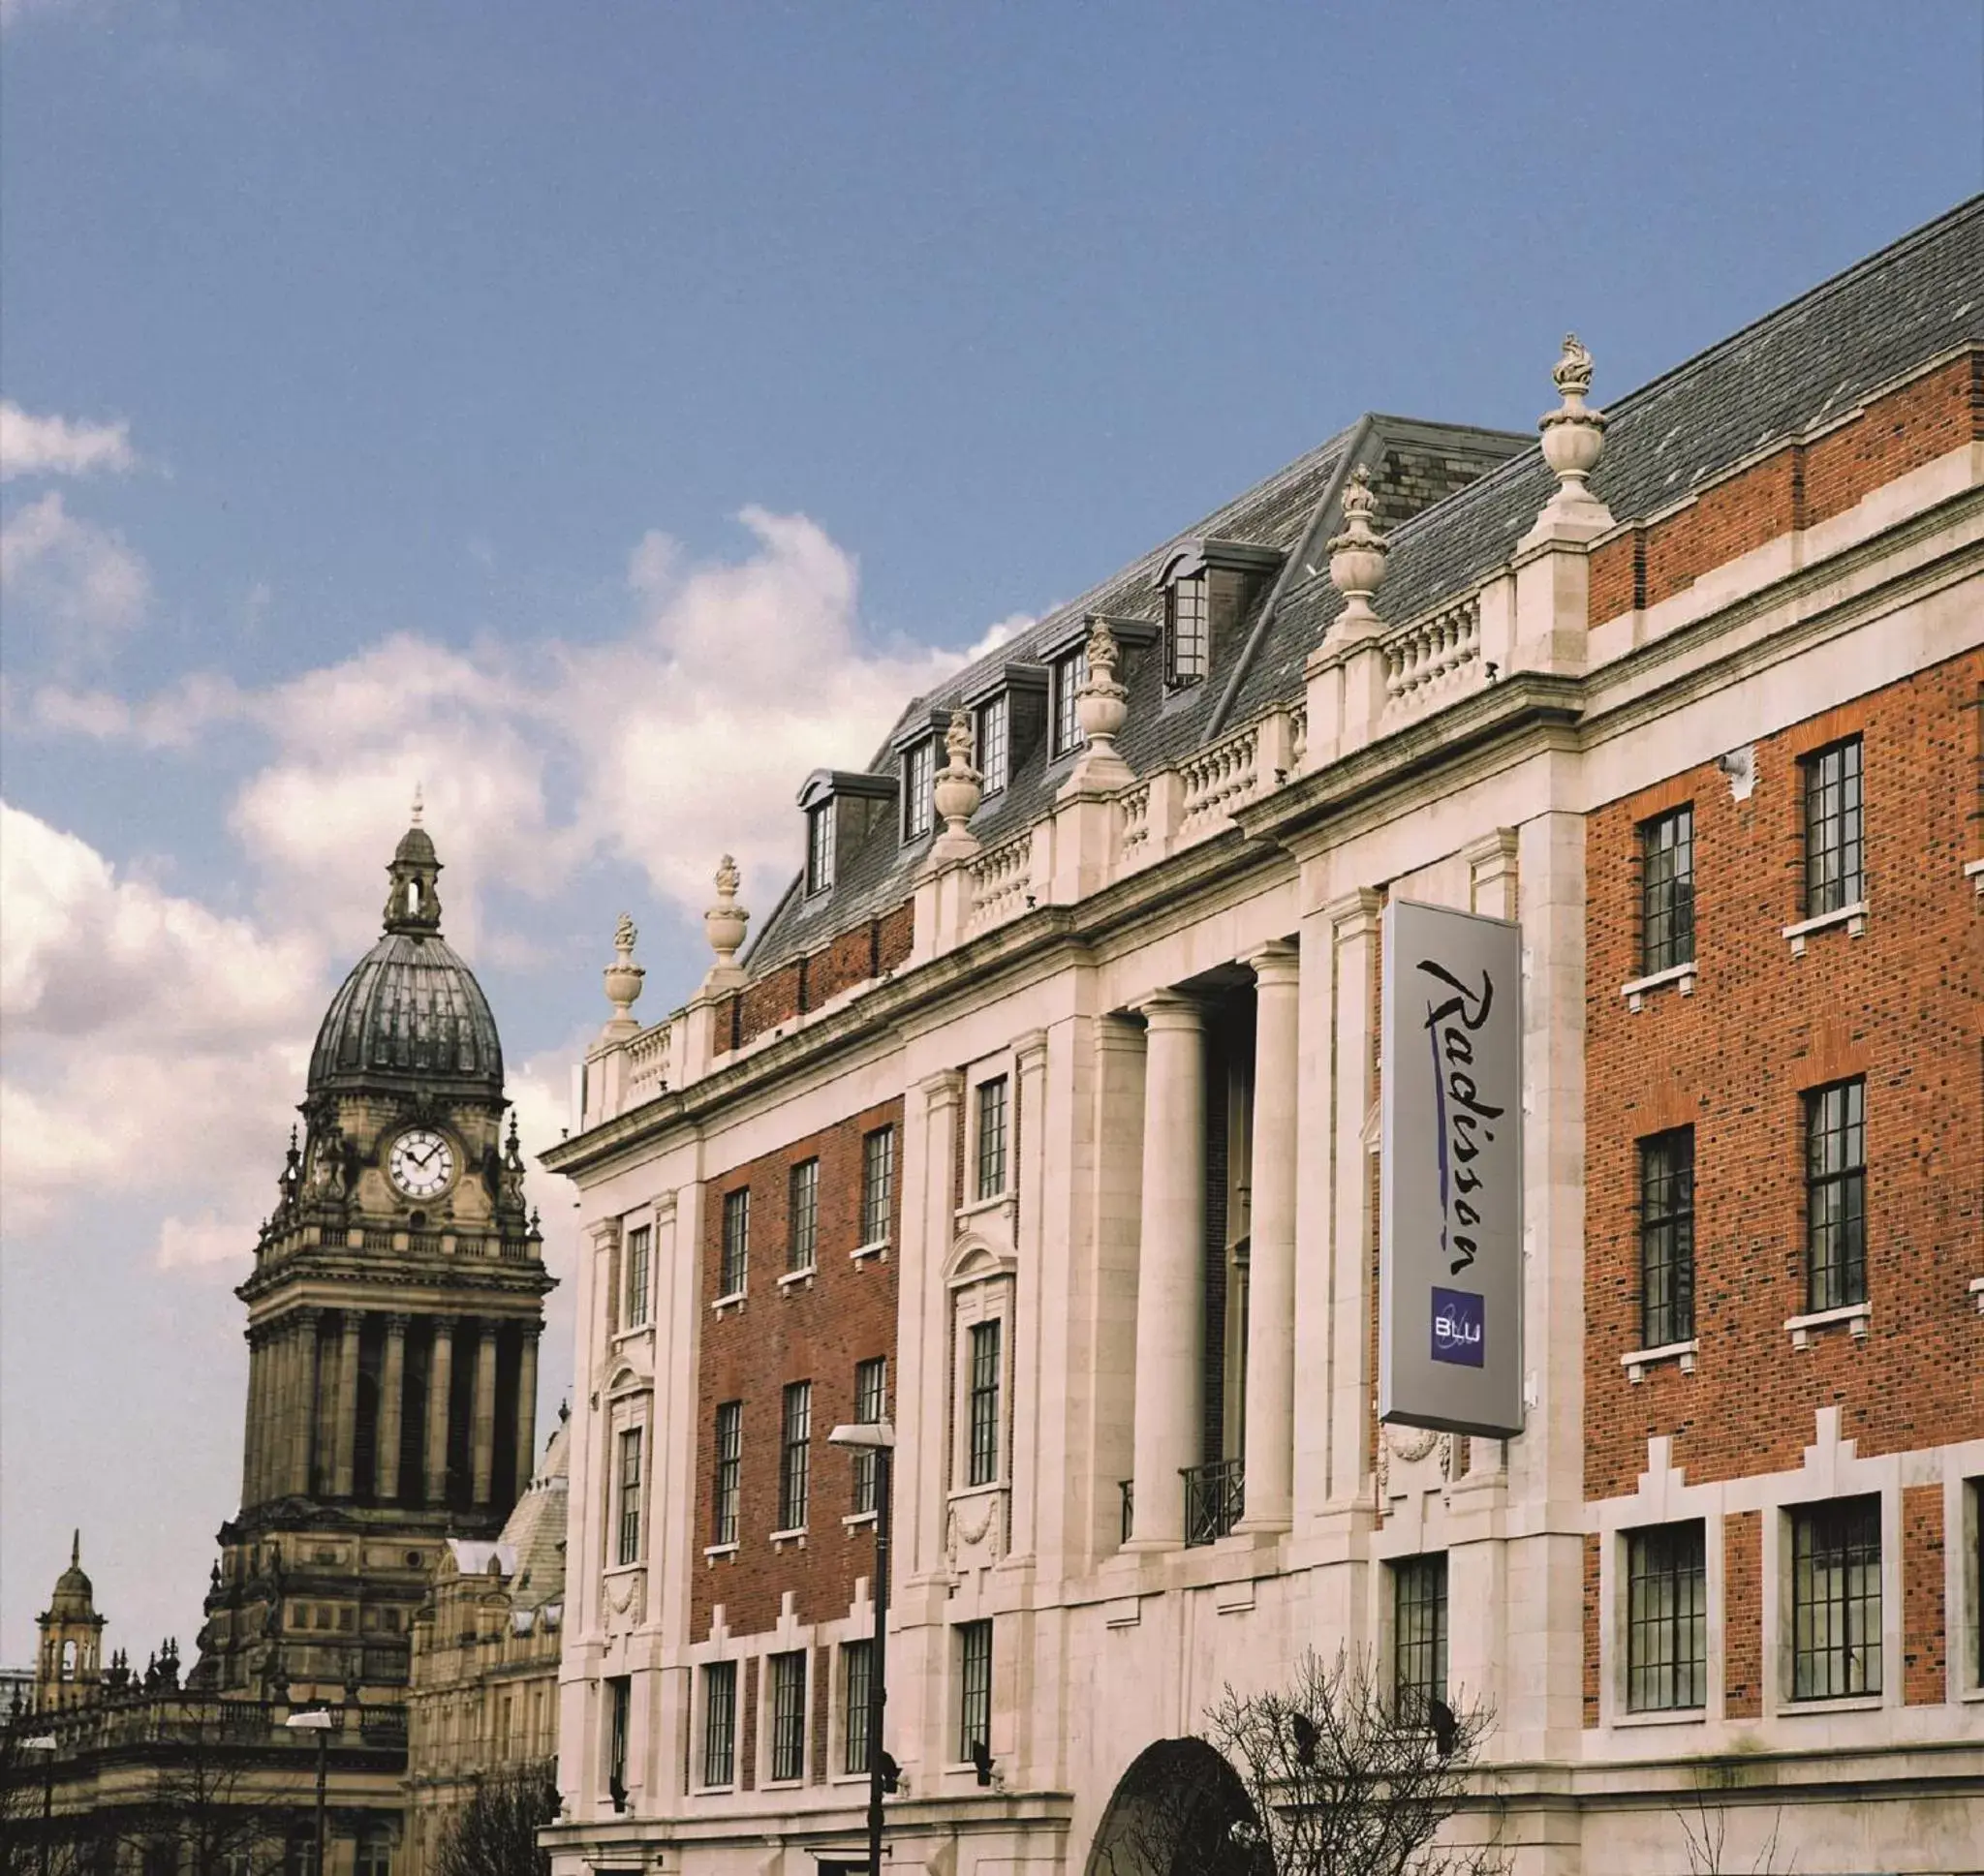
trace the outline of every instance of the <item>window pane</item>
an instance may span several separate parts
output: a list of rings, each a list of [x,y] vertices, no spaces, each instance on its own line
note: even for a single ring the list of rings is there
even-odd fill
[[[607,1681],[609,1707],[608,1715],[607,1768],[609,1788],[616,1787],[624,1791],[627,1770],[631,1704],[631,1680],[619,1676]]]
[[[1878,1694],[1881,1689],[1881,1628],[1879,1498],[1872,1496],[1801,1507],[1793,1513],[1793,1698],[1808,1699]]]
[[[833,884],[835,853],[834,803],[829,800],[808,811],[808,842],[807,889],[809,893],[826,890]]]
[[[935,742],[927,738],[912,748],[905,755],[903,770],[903,827],[905,840],[914,840],[928,833],[932,824]]]
[[[817,1263],[818,1228],[819,1160],[813,1157],[794,1166],[790,1176],[788,1273],[813,1269]]]
[[[738,1540],[739,1507],[741,1468],[741,1401],[721,1403],[716,1412],[713,1544],[735,1544]]]
[[[861,1221],[862,1242],[864,1246],[885,1243],[889,1239],[892,1214],[894,1156],[893,1128],[884,1127],[867,1135],[863,1143],[863,1177]]]
[[[1632,1533],[1628,1539],[1628,1707],[1632,1711],[1689,1708],[1705,1706],[1707,1681],[1705,1525],[1693,1522]]]
[[[748,1281],[750,1220],[750,1193],[748,1187],[726,1194],[724,1202],[722,1257],[720,1275],[720,1296],[730,1296],[743,1293]]]
[[[971,1760],[974,1745],[981,1742],[989,1745],[991,1700],[991,1661],[992,1622],[984,1620],[963,1624],[958,1627],[960,1703],[959,1709],[958,1760]]]
[[[803,1381],[790,1384],[784,1389],[782,1416],[780,1527],[782,1531],[803,1528],[807,1522],[810,1461],[811,1382]]]
[[[1640,1143],[1640,1215],[1642,1296],[1642,1347],[1656,1348],[1690,1339],[1692,1336],[1693,1246],[1692,1241],[1693,1137],[1691,1128],[1684,1127]]]
[[[720,1662],[704,1667],[704,1730],[703,1785],[708,1786],[728,1786],[733,1782],[736,1667],[734,1662]]]
[[[1645,824],[1641,831],[1642,887],[1642,970],[1648,975],[1694,961],[1691,808],[1684,808]]]
[[[1430,1702],[1446,1698],[1447,1647],[1447,1558],[1443,1553],[1405,1559],[1393,1566],[1394,1613],[1393,1682],[1396,1710],[1402,1722],[1423,1725]]]
[[[803,1651],[790,1651],[771,1656],[772,1726],[770,1775],[774,1781],[799,1780],[804,1774],[806,1656]]]
[[[854,1420],[861,1424],[875,1424],[884,1418],[886,1364],[884,1358],[875,1358],[856,1365]],[[877,1510],[878,1459],[873,1449],[855,1449],[853,1471],[853,1511],[858,1514]]]
[[[642,1430],[636,1428],[623,1430],[620,1435],[620,1508],[617,1550],[617,1562],[624,1566],[638,1561],[640,1549]]]
[[[1008,1080],[1003,1076],[978,1084],[976,1095],[976,1198],[982,1201],[1002,1195],[1007,1190]]]
[[[640,1226],[630,1232],[628,1242],[625,1327],[632,1329],[645,1324],[648,1319],[652,1227]]]
[[[1057,661],[1053,667],[1054,703],[1053,752],[1056,756],[1066,754],[1080,746],[1084,739],[1076,703],[1078,692],[1088,678],[1086,647]]]
[[[1857,903],[1864,897],[1862,871],[1862,745],[1858,737],[1810,757],[1804,762],[1806,801],[1806,915],[1818,916]]]
[[[1815,1091],[1807,1095],[1807,1168],[1808,1307],[1815,1312],[1866,1301],[1865,1234],[1865,1083],[1858,1079]]]
[[[846,1644],[843,1648],[845,1700],[844,1716],[844,1770],[850,1774],[868,1770],[872,1655],[872,1643],[866,1640]]]
[[[1206,675],[1209,657],[1209,610],[1207,582],[1203,573],[1173,581],[1166,593],[1167,635],[1167,679],[1174,687],[1195,683]]]
[[[980,706],[977,728],[978,764],[981,772],[983,792],[988,796],[1003,791],[1008,783],[1009,722],[1009,700],[1004,693]]]
[[[1002,1323],[997,1319],[973,1326],[970,1337],[969,1415],[969,1484],[976,1487],[997,1480],[1000,1439],[1001,1338]]]

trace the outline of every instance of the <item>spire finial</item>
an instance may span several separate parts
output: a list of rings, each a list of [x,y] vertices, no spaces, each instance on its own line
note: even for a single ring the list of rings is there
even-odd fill
[[[421,783],[417,779],[414,789],[411,811],[411,826],[421,827],[423,819],[423,795]]]
[[[76,1527],[73,1532],[71,1568],[79,1567],[79,1527]]]

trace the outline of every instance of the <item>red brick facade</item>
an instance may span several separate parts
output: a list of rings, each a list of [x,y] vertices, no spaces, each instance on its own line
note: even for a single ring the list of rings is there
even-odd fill
[[[1763,1661],[1761,1542],[1761,1514],[1746,1511],[1723,1520],[1722,1530],[1724,1557],[1724,1711],[1732,1719],[1759,1717],[1762,1709]]]
[[[1935,1705],[1946,1698],[1946,1624],[1944,1601],[1944,1524],[1942,1489],[1938,1485],[1905,1488],[1903,1495],[1904,1664],[1904,1699],[1907,1705]]]
[[[906,962],[914,946],[914,911],[913,900],[837,935],[826,946],[779,966],[717,1005],[715,1015],[720,1053],[740,1047],[782,1025],[822,1006],[851,987],[892,972]]]
[[[782,1591],[793,1590],[801,1623],[845,1615],[856,1578],[873,1575],[872,1530],[842,1523],[852,1508],[852,1460],[825,1442],[832,1426],[853,1419],[855,1364],[879,1356],[887,1358],[893,1399],[897,1280],[894,1252],[852,1259],[860,1244],[864,1139],[884,1126],[896,1132],[889,1243],[899,1243],[902,1101],[897,1098],[710,1180],[706,1187],[701,1299],[705,1311],[719,1296],[726,1197],[741,1188],[750,1190],[749,1272],[745,1302],[710,1318],[703,1328],[698,1375],[696,1546],[711,1544],[714,1524],[714,1422],[719,1402],[744,1403],[738,1549],[698,1570],[692,1596],[692,1635],[706,1635],[715,1604],[725,1605],[729,1632],[740,1636],[771,1630],[778,1622]],[[813,1382],[808,1535],[775,1547],[769,1539],[779,1523],[781,1420],[784,1386],[802,1379]],[[781,1288],[787,1263],[791,1168],[814,1156],[819,1159],[817,1275]],[[743,1765],[755,1764],[752,1736],[745,1732]]]
[[[1968,655],[1757,744],[1755,789],[1741,803],[1716,767],[1689,771],[1593,814],[1588,822],[1587,1496],[1596,1499],[1632,1492],[1651,1434],[1671,1435],[1674,1461],[1693,1483],[1797,1467],[1821,1405],[1841,1408],[1841,1431],[1866,1457],[1984,1435],[1984,1367],[1968,1281],[1978,1274],[1984,1122],[1978,1038],[1984,1030],[1984,928],[1961,867],[1976,848],[1975,711],[1984,655]],[[1804,1093],[1849,1075],[1866,1077],[1869,1334],[1861,1340],[1835,1325],[1796,1349],[1783,1324],[1806,1310]],[[1695,1371],[1665,1361],[1631,1384],[1620,1358],[1640,1346],[1637,1142],[1681,1124],[1694,1127]],[[1848,734],[1864,739],[1866,927],[1858,938],[1840,925],[1814,933],[1797,958],[1782,930],[1804,917],[1802,757]],[[1693,804],[1696,989],[1688,997],[1670,983],[1631,1013],[1619,986],[1640,975],[1637,824],[1683,802]]]

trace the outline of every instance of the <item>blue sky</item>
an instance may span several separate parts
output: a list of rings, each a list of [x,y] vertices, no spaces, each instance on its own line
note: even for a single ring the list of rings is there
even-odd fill
[[[556,1133],[569,1060],[605,1012],[597,975],[623,907],[641,923],[650,1018],[683,995],[706,964],[698,918],[719,852],[735,849],[761,910],[794,851],[793,790],[816,763],[858,764],[906,697],[1003,622],[1038,614],[1370,409],[1526,429],[1553,399],[1546,372],[1568,326],[1597,354],[1597,399],[1617,396],[1984,184],[1984,13],[1970,0],[1663,6],[878,6],[170,5],[159,0],[0,0],[0,393],[10,406],[0,507],[4,1081],[0,1436],[0,1657],[21,1661],[75,1522],[118,1644],[192,1643],[214,1528],[235,1506],[243,1357],[234,1299],[319,1013],[375,927],[381,869],[422,780],[450,919],[496,1004],[528,1133]],[[570,1315],[555,1312],[546,1408],[570,1372]],[[569,1200],[540,1180],[558,1258],[569,1257]]]

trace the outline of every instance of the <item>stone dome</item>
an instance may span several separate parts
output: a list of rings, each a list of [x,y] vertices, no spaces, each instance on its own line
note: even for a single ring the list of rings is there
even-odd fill
[[[47,1616],[54,1618],[90,1615],[94,1614],[92,1581],[79,1565],[79,1529],[73,1538],[71,1563],[56,1580]]]
[[[384,936],[351,971],[329,1005],[313,1049],[308,1077],[310,1092],[332,1088],[365,1089],[385,1077],[451,1084],[501,1098],[503,1083],[501,1044],[488,1002],[468,966],[440,935],[441,909],[435,885],[441,868],[431,839],[417,822],[400,841],[390,866]]]

